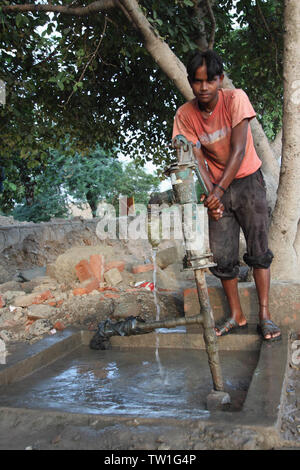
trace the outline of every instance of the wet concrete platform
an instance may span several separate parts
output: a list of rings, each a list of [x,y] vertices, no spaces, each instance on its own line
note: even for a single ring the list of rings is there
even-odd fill
[[[202,350],[178,350],[170,349],[160,350],[156,355],[154,350],[143,348],[137,353],[131,349],[126,351],[94,351],[83,345],[74,351],[37,372],[11,386],[11,384],[0,388],[0,406],[8,406],[59,410],[67,412],[105,414],[128,416],[166,417],[198,419],[210,415],[206,408],[206,398],[212,387],[206,352]],[[225,389],[230,394],[232,402],[230,410],[241,410],[258,358],[258,352],[240,351],[236,353],[226,351],[222,355],[222,368],[225,379]]]
[[[94,416],[104,425],[109,422],[127,427],[133,435],[141,433],[141,426],[147,427],[148,436],[171,424],[173,430],[180,429],[182,443],[187,434],[194,432],[195,426],[206,426],[206,431],[222,427],[225,436],[237,430],[244,432],[254,432],[262,442],[277,444],[288,355],[288,334],[284,331],[281,342],[271,343],[261,342],[254,330],[243,334],[234,334],[218,339],[225,389],[232,397],[232,405],[219,412],[209,412],[205,405],[206,396],[212,390],[212,382],[201,335],[183,331],[163,332],[125,338],[117,337],[111,338],[113,349],[106,351],[91,351],[88,346],[92,332],[69,329],[31,345],[16,345],[7,357],[7,363],[0,365],[0,416],[24,413],[42,413],[63,418],[65,423],[84,422]],[[132,423],[132,419],[137,420],[138,425]]]

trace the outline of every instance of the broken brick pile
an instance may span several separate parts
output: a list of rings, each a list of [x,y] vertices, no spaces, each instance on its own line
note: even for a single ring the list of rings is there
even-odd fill
[[[64,286],[48,276],[39,279],[32,292],[25,291],[25,283],[14,283],[18,285],[10,287],[1,284],[0,295],[0,337],[7,341],[29,339],[47,332],[55,333],[74,323],[75,316],[74,311],[84,310],[87,318],[96,303],[96,311],[106,312],[103,301],[117,301],[122,303],[129,293],[135,294],[140,293],[142,289],[135,288],[135,282],[129,282],[128,278],[135,281],[135,275],[155,270],[152,263],[127,266],[123,260],[106,262],[103,254],[93,254],[87,259],[83,259],[74,266],[78,282]],[[87,301],[91,294],[91,308],[84,309],[84,304],[79,302],[81,298]],[[18,326],[19,336],[13,333]]]
[[[85,259],[81,260],[75,267],[77,277],[81,284],[73,290],[73,295],[81,295],[88,294],[95,290],[102,292],[108,290],[115,290],[116,292],[115,286],[122,282],[123,280],[121,273],[125,270],[125,261],[112,261],[105,263],[104,255],[94,254],[90,256],[89,261]],[[136,274],[154,270],[153,264],[145,264],[143,265],[136,265],[132,267],[132,273]]]

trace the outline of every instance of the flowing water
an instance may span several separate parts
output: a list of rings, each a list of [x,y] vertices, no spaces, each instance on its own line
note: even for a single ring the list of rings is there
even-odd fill
[[[154,300],[156,307],[156,321],[160,321],[160,306],[158,302],[157,295],[157,272],[156,253],[157,253],[156,249],[152,249],[152,256],[154,268],[153,275],[153,280],[154,288],[153,292],[154,296]],[[168,375],[167,371],[163,368],[160,358],[159,353],[159,337],[158,330],[155,331],[156,335],[156,344],[155,355],[158,366],[160,377],[163,383],[166,385],[168,384]]]
[[[163,380],[158,372],[158,363],[151,348],[95,351],[90,349],[87,345],[83,345],[43,367],[21,380],[9,385],[0,385],[0,406],[17,408],[52,409],[75,413],[84,413],[106,415],[140,416],[149,418],[164,417],[189,418],[204,418],[209,416],[206,406],[206,398],[212,387],[212,380],[205,350],[164,349],[160,348],[159,354],[162,364]],[[234,351],[222,351],[222,370],[226,380],[225,387],[232,399],[232,411],[241,409],[254,370],[259,356],[259,351]],[[166,370],[168,375],[166,384]]]

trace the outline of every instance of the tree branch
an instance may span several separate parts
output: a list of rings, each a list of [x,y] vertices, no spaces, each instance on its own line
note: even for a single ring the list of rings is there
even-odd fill
[[[206,0],[206,4],[209,16],[211,21],[212,27],[209,40],[208,43],[208,47],[209,49],[213,49],[215,36],[216,26],[216,22],[214,14],[212,8],[211,2],[210,0]]]
[[[138,29],[137,26],[133,20],[128,13],[126,9],[119,0],[116,0],[117,5],[121,10],[127,19],[136,30]]]
[[[2,6],[2,12],[6,13],[15,12],[52,12],[71,15],[80,16],[90,15],[90,14],[111,9],[117,7],[117,0],[98,0],[84,7],[73,7],[57,5],[45,4],[32,4],[14,5],[10,5]]]
[[[278,68],[278,49],[276,43],[272,34],[269,27],[262,10],[259,0],[256,0],[256,5],[259,13],[263,21],[265,27],[270,37],[275,50],[275,60],[276,72],[281,81],[283,78],[280,74]]]
[[[78,80],[75,85],[82,81],[83,78],[86,70],[87,68],[94,59],[96,56],[98,52],[103,39],[106,31],[108,21],[106,16],[105,15],[104,23],[104,27],[97,46],[91,57],[86,64]],[[74,88],[73,89],[64,106],[66,106],[69,102],[75,91]]]
[[[203,19],[205,15],[203,8],[198,0],[193,0],[194,6],[193,5],[193,10],[194,14],[197,19],[199,25],[198,32],[198,36],[195,40],[196,44],[197,44],[200,51],[204,51],[208,48],[208,44],[206,34],[205,27]]]
[[[142,11],[137,0],[118,0],[126,10],[131,19],[137,27],[143,38],[145,47],[157,64],[169,78],[173,81],[175,85],[187,100],[192,99],[193,95],[192,91],[187,79],[187,75],[185,66],[173,52],[165,41],[163,41],[155,31],[150,23]]]

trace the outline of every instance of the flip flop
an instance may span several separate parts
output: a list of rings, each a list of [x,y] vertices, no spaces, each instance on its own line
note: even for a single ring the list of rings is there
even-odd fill
[[[273,320],[266,319],[265,320],[261,320],[259,324],[257,324],[257,330],[261,335],[265,341],[271,341],[271,342],[280,340],[281,338],[281,334],[275,337],[266,338],[266,334],[271,334],[276,332],[280,332],[280,330],[278,326],[274,324]]]
[[[248,324],[243,325],[241,326],[232,318],[224,322],[222,326],[218,326],[216,325],[215,329],[217,329],[221,334],[216,336],[219,336],[217,337],[224,336],[233,332],[233,330],[240,329],[244,329],[248,327]]]

